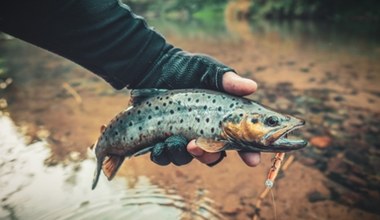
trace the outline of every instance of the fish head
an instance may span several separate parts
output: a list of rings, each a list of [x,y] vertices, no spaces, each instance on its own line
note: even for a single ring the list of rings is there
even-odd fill
[[[222,124],[224,133],[230,141],[241,147],[241,150],[271,152],[283,152],[300,149],[306,146],[307,142],[304,140],[289,138],[288,134],[297,129],[305,125],[305,121],[301,119],[288,115],[282,114],[272,110],[261,107],[259,111],[249,111],[242,109],[238,109],[233,113],[225,117]]]

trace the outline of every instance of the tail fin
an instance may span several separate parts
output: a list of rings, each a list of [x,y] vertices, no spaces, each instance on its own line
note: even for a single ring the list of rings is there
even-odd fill
[[[110,182],[110,180],[112,180],[115,175],[123,162],[125,158],[124,156],[109,156],[107,160],[103,163],[104,159],[100,159],[100,157],[97,162],[97,167],[95,171],[92,185],[92,189],[96,189],[95,188],[99,179],[101,169]]]
[[[94,190],[95,189],[99,179],[101,169],[103,161],[104,160],[98,160],[97,162],[97,166],[95,171],[93,180],[92,185],[92,190]]]

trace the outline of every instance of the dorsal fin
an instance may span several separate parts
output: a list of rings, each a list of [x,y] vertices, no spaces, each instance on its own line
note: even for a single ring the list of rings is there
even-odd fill
[[[157,95],[162,94],[167,92],[169,90],[163,89],[135,89],[131,91],[131,102],[134,106],[141,103],[145,100]]]

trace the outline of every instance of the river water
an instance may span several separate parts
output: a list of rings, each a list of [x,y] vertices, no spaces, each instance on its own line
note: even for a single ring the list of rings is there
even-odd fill
[[[90,188],[95,165],[93,154],[88,148],[99,135],[99,127],[128,105],[128,91],[115,91],[104,82],[84,69],[69,61],[16,39],[0,40],[0,81],[1,85],[0,96],[0,196],[1,202],[0,219],[243,219],[251,219],[256,212],[256,200],[262,189],[266,173],[270,166],[271,155],[263,154],[262,163],[256,168],[247,168],[232,151],[219,166],[209,168],[195,161],[183,167],[168,166],[160,167],[150,162],[148,156],[143,156],[126,161],[115,179],[109,183],[103,176],[94,192]],[[273,219],[275,210],[278,219],[380,219],[380,213],[376,206],[380,201],[379,183],[380,143],[378,136],[380,129],[380,42],[372,26],[298,22],[275,23],[266,21],[250,21],[227,19],[223,21],[204,23],[197,21],[150,21],[171,43],[188,51],[206,53],[233,67],[241,74],[258,81],[259,89],[251,98],[277,109],[306,119],[308,126],[299,133],[311,142],[306,149],[291,154],[296,158],[288,170],[282,173],[274,189],[276,209],[270,199],[265,200],[259,214],[264,219]],[[73,95],[71,89],[75,90],[79,97]]]

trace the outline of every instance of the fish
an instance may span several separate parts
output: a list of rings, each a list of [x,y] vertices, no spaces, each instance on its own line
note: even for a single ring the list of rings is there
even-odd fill
[[[240,97],[216,91],[203,89],[184,89],[174,90],[152,89],[131,90],[131,106],[116,115],[106,126],[102,126],[100,136],[94,144],[94,150],[97,161],[96,168],[92,185],[93,190],[96,186],[102,169],[109,181],[114,177],[126,157],[138,156],[150,151],[154,144],[165,141],[169,137],[173,135],[180,135],[189,140],[195,139],[198,146],[207,152],[217,152],[228,150],[259,152],[286,152],[303,148],[307,145],[307,141],[301,139],[287,137],[291,132],[305,125],[305,121],[296,117],[278,112],[245,97]]]

